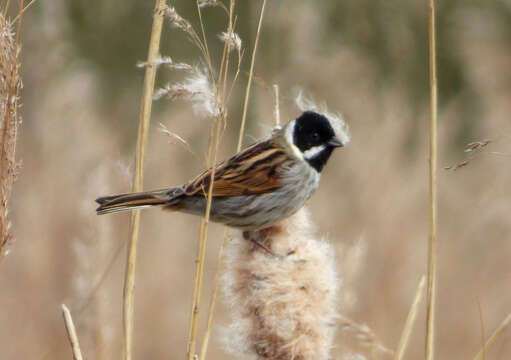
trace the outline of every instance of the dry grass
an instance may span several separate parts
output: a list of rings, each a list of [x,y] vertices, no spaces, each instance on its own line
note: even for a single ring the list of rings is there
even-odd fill
[[[65,326],[70,344],[72,349],[73,357],[74,360],[82,360],[83,358],[80,347],[78,338],[76,333],[76,329],[70,312],[66,305],[62,303],[62,310]]]
[[[131,216],[130,233],[127,256],[125,275],[123,305],[123,326],[124,334],[123,359],[128,360],[132,359],[134,319],[134,301],[135,277],[140,221],[140,210],[132,212]],[[148,136],[151,116],[152,100],[157,67],[156,66],[146,67],[140,111],[136,151],[135,171],[132,192],[139,192],[143,190],[144,159]],[[163,23],[163,14],[159,11],[165,4],[165,0],[157,0],[155,6],[147,60],[148,63],[152,63],[158,57],[160,41]]]
[[[257,47],[263,19],[266,2],[266,0],[263,0],[259,18],[258,26],[255,40],[254,47],[251,59],[248,81],[246,89],[243,109],[243,113],[240,128],[238,140],[237,150],[239,151],[241,148],[243,140],[243,136],[245,129],[246,118],[248,106],[248,103],[250,95],[251,85],[254,73],[255,55],[256,55]]]
[[[419,309],[420,302],[423,296],[424,290],[426,283],[426,277],[422,276],[416,292],[414,300],[410,308],[407,318],[396,352],[395,356],[395,360],[403,360],[406,349],[410,341],[410,337],[416,320]]]
[[[234,13],[235,1],[231,0],[228,12],[227,30],[219,35],[219,39],[225,43],[218,71],[214,72],[203,21],[201,8],[207,6],[220,6],[219,2],[197,2],[197,9],[201,30],[202,38],[189,21],[180,16],[174,7],[166,6],[161,10],[175,27],[185,32],[191,41],[199,49],[203,63],[207,65],[207,69],[195,68],[192,72],[192,76],[182,83],[167,87],[157,92],[157,99],[164,95],[171,99],[183,98],[192,102],[199,115],[210,118],[210,128],[206,158],[206,166],[211,167],[218,162],[218,153],[221,136],[227,120],[227,107],[231,92],[240,70],[241,58],[241,40],[234,30]],[[191,360],[197,356],[196,350],[204,268],[209,220],[211,205],[213,180],[208,189],[204,189],[207,194],[206,210],[200,225],[200,230],[195,263],[195,270],[187,350],[187,358]],[[211,328],[216,295],[216,283],[211,297],[209,317],[201,351],[201,358],[205,358],[207,350]],[[238,60],[234,77],[229,80],[231,51],[236,50]],[[215,168],[213,167],[211,178],[215,177]]]
[[[406,74],[416,74],[407,67],[416,60],[415,14],[427,19],[424,4],[399,2],[399,12],[389,3],[368,14],[368,4],[360,1],[310,3],[285,1],[281,3],[268,2],[258,52],[258,75],[269,84],[280,83],[280,113],[283,122],[296,115],[287,91],[298,83],[343,111],[351,126],[354,142],[341,153],[335,154],[322,179],[321,187],[308,205],[321,234],[328,234],[338,255],[337,267],[343,278],[339,309],[352,324],[367,324],[376,344],[395,349],[401,338],[427,254],[424,234],[428,233],[427,187],[427,98],[409,90]],[[99,359],[117,358],[121,350],[121,265],[115,261],[101,286],[107,296],[93,298],[104,305],[102,317],[75,310],[88,295],[74,290],[80,265],[69,254],[75,242],[85,238],[93,250],[101,237],[109,259],[127,231],[127,217],[119,216],[91,221],[76,209],[79,202],[93,214],[92,196],[105,194],[104,183],[95,181],[98,167],[105,168],[108,191],[130,191],[122,171],[129,173],[132,148],[117,127],[106,125],[113,119],[132,119],[139,92],[135,87],[117,88],[119,100],[98,101],[106,96],[102,74],[86,52],[77,52],[80,41],[68,27],[77,19],[66,12],[68,4],[57,0],[33,5],[24,21],[24,116],[26,120],[16,153],[24,162],[24,168],[14,189],[9,214],[18,242],[0,270],[0,323],[10,325],[0,328],[2,358],[70,358],[70,352],[58,308],[63,301],[71,306],[84,354]],[[440,84],[438,166],[455,164],[464,144],[476,143],[475,139],[493,139],[472,161],[458,170],[438,172],[438,232],[441,238],[437,260],[438,278],[434,357],[458,360],[470,358],[505,359],[511,354],[508,319],[501,320],[509,311],[508,263],[511,231],[508,157],[489,153],[510,154],[509,137],[509,44],[504,5],[453,2],[439,13],[439,55]],[[192,273],[197,221],[185,215],[148,212],[140,232],[137,274],[136,327],[133,358],[182,358],[187,344],[187,318],[193,287],[189,278]],[[146,152],[145,188],[181,184],[203,167],[182,145],[176,146],[154,130]],[[206,151],[207,122],[194,117],[188,106],[157,104],[152,123],[156,126],[160,122],[187,141],[197,155]],[[216,341],[221,324],[229,323],[228,310],[220,300],[216,310],[197,320],[197,340],[210,339],[199,347],[203,359],[232,359]],[[247,116],[247,136],[259,137],[263,133],[257,124],[271,125],[274,111],[271,92],[258,87],[254,75]],[[339,331],[332,358],[386,359],[391,356],[360,343],[354,331]],[[203,256],[203,294],[214,294],[214,280],[222,229],[211,225],[211,239]],[[224,158],[236,149],[238,124],[242,111],[232,110],[221,139],[217,159]],[[425,328],[418,325],[408,339],[404,358],[424,359]],[[464,79],[453,98],[444,95],[453,84],[444,60],[452,49],[457,55],[458,76]],[[184,48],[171,52],[173,63],[195,64],[186,42],[172,31],[169,43]],[[206,34],[213,20],[225,22],[229,8],[201,8]],[[246,76],[240,75],[243,85],[226,86],[233,108],[243,106]],[[392,56],[381,70],[373,48],[369,51],[361,43],[383,33],[370,44]],[[477,94],[478,119],[467,120],[468,92]],[[480,300],[487,335],[486,346],[483,352],[476,298]],[[222,55],[225,46],[210,32],[208,53]],[[130,4],[115,3],[117,9],[105,11],[105,18],[121,18]],[[256,30],[261,1],[250,6],[251,29]],[[186,80],[191,73],[187,70],[169,78],[172,84]],[[240,15],[236,23],[245,41],[247,20]],[[424,306],[417,306],[416,325],[425,323]],[[96,282],[96,275],[81,275],[89,290]],[[199,37],[203,38],[199,22],[189,17]],[[229,79],[235,77],[236,59],[231,59]],[[92,331],[104,327],[105,331],[96,340]],[[215,60],[211,65],[217,78],[220,64]],[[106,262],[92,262],[101,273]],[[97,236],[107,227],[112,228],[109,236]],[[186,3],[176,2],[177,8],[187,12]],[[341,10],[348,15],[332,20]],[[374,18],[381,19],[380,27],[374,27]],[[90,34],[104,36],[91,27]],[[165,62],[160,68],[175,70]],[[249,43],[246,55],[254,49]]]
[[[494,344],[503,334],[511,322],[511,313],[509,313],[506,317],[484,344],[482,348],[477,354],[474,359],[475,360],[483,360],[488,357],[486,357],[489,350]]]
[[[22,86],[20,71],[19,55],[21,50],[19,37],[21,28],[23,8],[23,1],[20,0],[18,16],[16,24],[16,32],[14,32],[14,25],[6,16],[7,4],[5,9],[0,7],[0,263],[8,251],[9,244],[13,239],[9,214],[9,205],[13,184],[19,172],[20,167],[16,159],[16,147],[21,117],[18,111],[21,105],[20,100],[20,93]]]
[[[437,95],[436,45],[436,27],[435,0],[429,0],[429,32],[430,96],[430,129],[429,140],[430,144],[429,159],[429,163],[430,211],[429,215],[430,227],[429,242],[428,263],[427,312],[426,335],[426,360],[434,360],[435,318],[437,262],[437,211],[438,207],[437,202],[437,121],[438,114]]]

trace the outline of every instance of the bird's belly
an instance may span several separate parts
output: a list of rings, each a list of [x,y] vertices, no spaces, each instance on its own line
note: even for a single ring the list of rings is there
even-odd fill
[[[212,201],[210,219],[215,222],[223,223],[229,226],[246,230],[253,230],[268,227],[293,214],[301,208],[317,188],[319,184],[320,175],[314,170],[307,168],[307,172],[302,169],[296,169],[296,174],[290,173],[286,180],[286,185],[275,191],[262,194],[224,197],[215,197]],[[205,198],[202,196],[195,196],[184,200],[182,211],[199,215],[205,213]]]

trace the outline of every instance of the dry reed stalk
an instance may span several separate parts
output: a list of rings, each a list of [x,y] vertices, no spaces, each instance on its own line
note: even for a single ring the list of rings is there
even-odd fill
[[[12,186],[19,171],[19,166],[16,162],[15,152],[18,133],[18,128],[21,122],[18,110],[20,106],[19,99],[19,94],[22,87],[21,79],[19,73],[20,65],[18,61],[20,49],[19,43],[23,9],[23,0],[20,0],[17,21],[16,34],[14,35],[12,31],[12,22],[6,19],[5,14],[0,12],[0,127],[1,131],[0,152],[0,263],[7,252],[7,246],[12,240],[13,236],[10,230],[11,224],[8,216],[9,210],[9,203],[11,196]]]
[[[274,113],[275,127],[278,128],[280,127],[280,114],[279,95],[279,86],[276,84],[273,85],[274,95]]]
[[[210,338],[216,302],[221,273],[222,269],[222,265],[223,253],[228,236],[227,235],[227,227],[224,227],[224,234],[223,238],[218,255],[217,260],[217,265],[213,287],[212,293],[210,299],[208,317],[205,331],[200,353],[199,360],[205,360],[209,343],[209,338]]]
[[[128,248],[123,299],[123,360],[129,360],[132,358],[134,315],[134,296],[137,249],[140,221],[140,210],[132,211],[130,227],[130,237]],[[135,173],[133,187],[133,192],[138,192],[143,190],[143,174],[144,156],[148,135],[152,104],[152,97],[157,67],[150,66],[145,68],[145,73],[139,122],[137,141]],[[147,61],[149,63],[153,62],[158,56],[163,20],[163,14],[159,11],[165,4],[165,0],[156,0]]]
[[[27,5],[23,7],[23,8],[13,20],[12,22],[16,22],[28,8],[32,6],[36,0],[31,0]],[[20,1],[20,4],[22,5],[23,1]],[[4,12],[7,13],[7,10]]]
[[[263,0],[263,3],[261,9],[258,25],[254,46],[252,54],[251,63],[249,72],[249,76],[246,90],[243,109],[242,119],[240,127],[240,134],[237,148],[239,152],[243,141],[243,136],[245,127],[247,110],[248,101],[250,93],[251,85],[254,71],[255,57],[257,49],[262,23],[266,2],[266,0]]]
[[[207,321],[199,358],[201,360],[205,360],[209,343],[211,332],[218,290],[218,286],[222,267],[222,257],[227,235],[227,228],[224,228],[224,235],[218,255],[216,272],[211,296],[209,305]],[[220,103],[222,107],[226,107],[226,94],[227,76],[229,65],[229,54],[232,43],[229,41],[223,41],[225,42],[219,74],[217,81],[217,89],[220,89],[220,81],[223,81],[222,91]],[[235,0],[231,0],[228,13],[229,17],[228,29],[227,34],[232,35],[233,33],[233,16]],[[208,194],[208,201],[209,209],[206,210],[206,217],[209,219],[210,206],[211,202],[211,192],[213,181],[211,181],[210,187],[210,191]],[[236,81],[237,75],[239,73],[240,59],[240,53],[241,41],[238,48],[238,67],[236,75],[233,82]],[[218,147],[218,141],[220,137],[220,133],[217,132],[215,158]],[[202,22],[202,18],[200,17],[202,31],[205,41],[204,29]],[[216,128],[220,131],[220,120]],[[200,9],[199,2],[197,2],[198,10],[200,15]],[[224,122],[225,120],[225,111],[221,111],[224,116]],[[202,264],[204,261],[204,253],[202,259]],[[188,355],[190,356],[191,352],[189,351]],[[222,78],[222,70],[224,74]],[[197,320],[198,318],[198,310],[197,312]]]
[[[197,8],[202,34],[202,40],[197,34],[191,23],[179,15],[175,8],[165,4],[159,8],[159,12],[165,15],[170,21],[173,26],[185,32],[195,45],[200,49],[203,60],[207,63],[207,69],[196,67],[192,69],[191,74],[183,83],[168,85],[164,88],[157,91],[152,99],[158,99],[165,96],[171,99],[183,98],[192,102],[194,109],[202,116],[210,117],[210,130],[208,140],[208,148],[206,158],[206,167],[212,167],[216,162],[221,133],[226,119],[226,98],[225,93],[229,63],[229,50],[231,43],[226,40],[217,80],[215,79],[206,39],[201,10],[202,2],[197,4]],[[195,352],[199,317],[201,295],[209,218],[211,206],[213,180],[207,190],[207,203],[204,216],[201,220],[199,238],[195,262],[194,281],[187,346],[187,358],[192,359],[196,356]],[[229,15],[228,34],[232,34],[233,25],[232,12],[235,0],[231,0],[231,11]],[[214,178],[215,168],[210,175]],[[208,2],[207,6],[212,6],[213,2]]]
[[[61,304],[65,325],[66,330],[70,344],[72,348],[73,358],[75,360],[82,360],[84,356],[82,356],[78,339],[75,328],[70,311],[65,304]]]
[[[416,318],[419,309],[419,305],[423,295],[426,282],[426,277],[423,275],[420,280],[412,305],[408,314],[406,322],[396,351],[395,360],[402,360],[410,339],[410,337]]]
[[[211,130],[215,129],[215,133],[210,131],[208,150],[208,166],[212,166],[212,171],[210,185],[207,194],[207,202],[205,215],[201,222],[198,251],[197,253],[194,286],[191,317],[187,354],[189,360],[193,360],[196,356],[195,352],[198,324],[201,293],[203,277],[203,270],[204,266],[208,227],[211,208],[213,180],[216,168],[212,165],[216,163],[219,144],[220,135],[222,127],[222,122],[220,117],[212,120]]]
[[[360,324],[349,318],[342,316],[340,316],[339,324],[342,332],[345,333],[352,333],[356,338],[357,342],[361,344],[365,348],[370,349],[373,354],[377,353],[384,354],[388,356],[394,356],[394,351],[384,345],[375,333],[370,327],[365,324]]]
[[[229,11],[229,26],[227,35],[232,37],[222,36],[226,44],[223,52],[218,81],[218,89],[222,78],[223,80],[222,95],[221,104],[225,105],[230,97],[234,83],[237,79],[240,70],[241,56],[241,41],[238,37],[233,40],[232,35],[232,19],[235,1],[231,0]],[[223,249],[225,245],[226,237],[226,231],[225,229],[223,239],[220,250],[218,255],[217,266],[212,294],[210,300],[208,319],[200,355],[200,360],[205,360],[210,335],[220,278],[220,274],[222,270],[222,259]],[[261,28],[262,21],[264,13],[264,9],[266,0],[264,0],[260,15],[252,59],[249,77],[243,110],[243,116],[240,128],[237,149],[237,153],[241,150],[247,110],[251,81],[253,74],[257,45]],[[235,47],[238,52],[238,64],[236,73],[233,80],[228,95],[226,90],[227,78],[227,71],[229,64],[229,52],[231,46]]]
[[[429,0],[429,56],[430,78],[430,156],[429,166],[430,168],[429,176],[430,198],[430,230],[429,243],[428,266],[427,318],[426,335],[426,360],[432,360],[434,356],[435,315],[436,289],[436,247],[437,225],[437,111],[437,84],[436,61],[436,45],[435,22],[435,0]]]
[[[499,326],[493,333],[490,337],[486,342],[482,348],[474,358],[474,360],[483,360],[486,354],[494,343],[500,338],[511,322],[511,313],[509,313]]]
[[[482,309],[480,301],[478,301],[478,310],[480,323],[481,329],[481,338],[482,350],[481,348],[482,354],[482,360],[486,360],[486,349],[484,345],[485,343],[486,336],[484,324],[483,315]]]
[[[222,124],[226,121],[225,98],[227,75],[229,68],[229,55],[231,43],[226,40],[223,53],[215,91],[215,95],[216,101],[220,108],[218,115],[211,118],[210,132],[208,141],[207,166],[212,168],[210,185],[207,191],[207,198],[206,209],[204,217],[201,221],[198,248],[197,253],[194,280],[193,297],[191,311],[187,351],[187,359],[192,360],[197,356],[195,352],[196,346],[201,296],[208,229],[212,198],[212,191],[214,183],[215,169],[214,165],[216,164],[220,138],[221,136]],[[216,297],[216,289],[214,289],[210,306],[210,312],[208,316],[208,326],[201,350],[201,357],[205,357],[207,350],[211,328],[214,305]],[[234,0],[231,0],[230,5],[228,28],[228,34],[232,34],[233,28],[233,20]],[[197,3],[197,8],[203,36],[204,42],[206,44],[204,27],[199,3]],[[203,45],[204,50],[203,56],[207,58],[207,63],[211,64],[207,45]],[[219,94],[220,87],[223,91]]]

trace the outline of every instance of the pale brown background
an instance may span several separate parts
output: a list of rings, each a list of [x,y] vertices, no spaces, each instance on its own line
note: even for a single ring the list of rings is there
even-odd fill
[[[84,354],[89,359],[111,359],[120,357],[122,280],[125,258],[124,248],[84,312],[80,310],[118,248],[128,238],[128,214],[96,217],[94,197],[130,189],[143,72],[134,65],[146,55],[153,1],[120,1],[54,0],[36,2],[26,14],[23,27],[23,125],[17,153],[24,166],[13,193],[11,213],[16,240],[0,269],[0,346],[3,359],[69,359],[71,355],[60,314],[60,304],[66,302],[74,314]],[[425,272],[428,226],[428,142],[427,1],[377,1],[371,0],[323,1],[269,1],[255,71],[269,83],[279,83],[282,95],[282,118],[289,119],[299,114],[292,104],[292,89],[299,85],[343,114],[352,129],[352,143],[334,155],[324,172],[321,188],[309,203],[319,232],[335,244],[343,286],[340,312],[359,323],[368,324],[386,347],[395,348],[421,275]],[[477,140],[493,139],[487,150],[457,172],[439,169],[439,226],[437,326],[436,344],[438,359],[471,360],[483,343],[479,304],[486,337],[511,310],[511,154],[511,2],[507,0],[440,1],[438,8],[439,124],[439,167],[455,164],[464,159],[464,144]],[[143,212],[137,274],[135,346],[136,359],[184,359],[198,226],[198,218],[155,210]],[[188,103],[155,102],[146,160],[146,189],[183,183],[202,168],[209,122],[194,115]],[[272,124],[272,94],[256,84],[250,103],[246,143],[266,133]],[[192,64],[199,63],[198,54],[183,35],[166,24],[161,53]],[[234,152],[246,75],[241,75],[221,149],[222,158]],[[260,1],[239,1],[238,32],[251,52]],[[214,225],[209,237],[203,304],[208,302],[223,227]],[[369,359],[387,359],[386,355],[366,349],[350,332],[340,331],[335,352],[337,360],[347,353],[362,353]],[[227,310],[219,300],[209,359],[230,359],[221,348],[221,326],[229,321]],[[217,56],[221,45],[215,35],[224,28],[225,19],[219,9],[204,10],[211,48]],[[423,302],[407,358],[423,359],[425,319]],[[487,359],[511,358],[511,334],[508,330],[488,354]],[[196,157],[157,131],[159,121],[189,142]],[[177,10],[197,25],[193,2],[176,1]],[[179,80],[180,76],[161,70],[156,83]],[[243,70],[249,66],[246,55]]]

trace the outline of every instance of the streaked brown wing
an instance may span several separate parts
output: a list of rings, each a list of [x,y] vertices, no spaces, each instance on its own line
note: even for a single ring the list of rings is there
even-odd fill
[[[293,161],[286,155],[285,151],[271,142],[271,140],[267,140],[253,145],[226,161],[217,165],[215,173],[215,178],[213,186],[213,196],[229,196],[258,194],[268,192],[280,187],[280,172]],[[209,188],[211,176],[211,169],[208,169],[184,186],[184,191],[186,195],[194,195],[199,193],[206,194]]]

